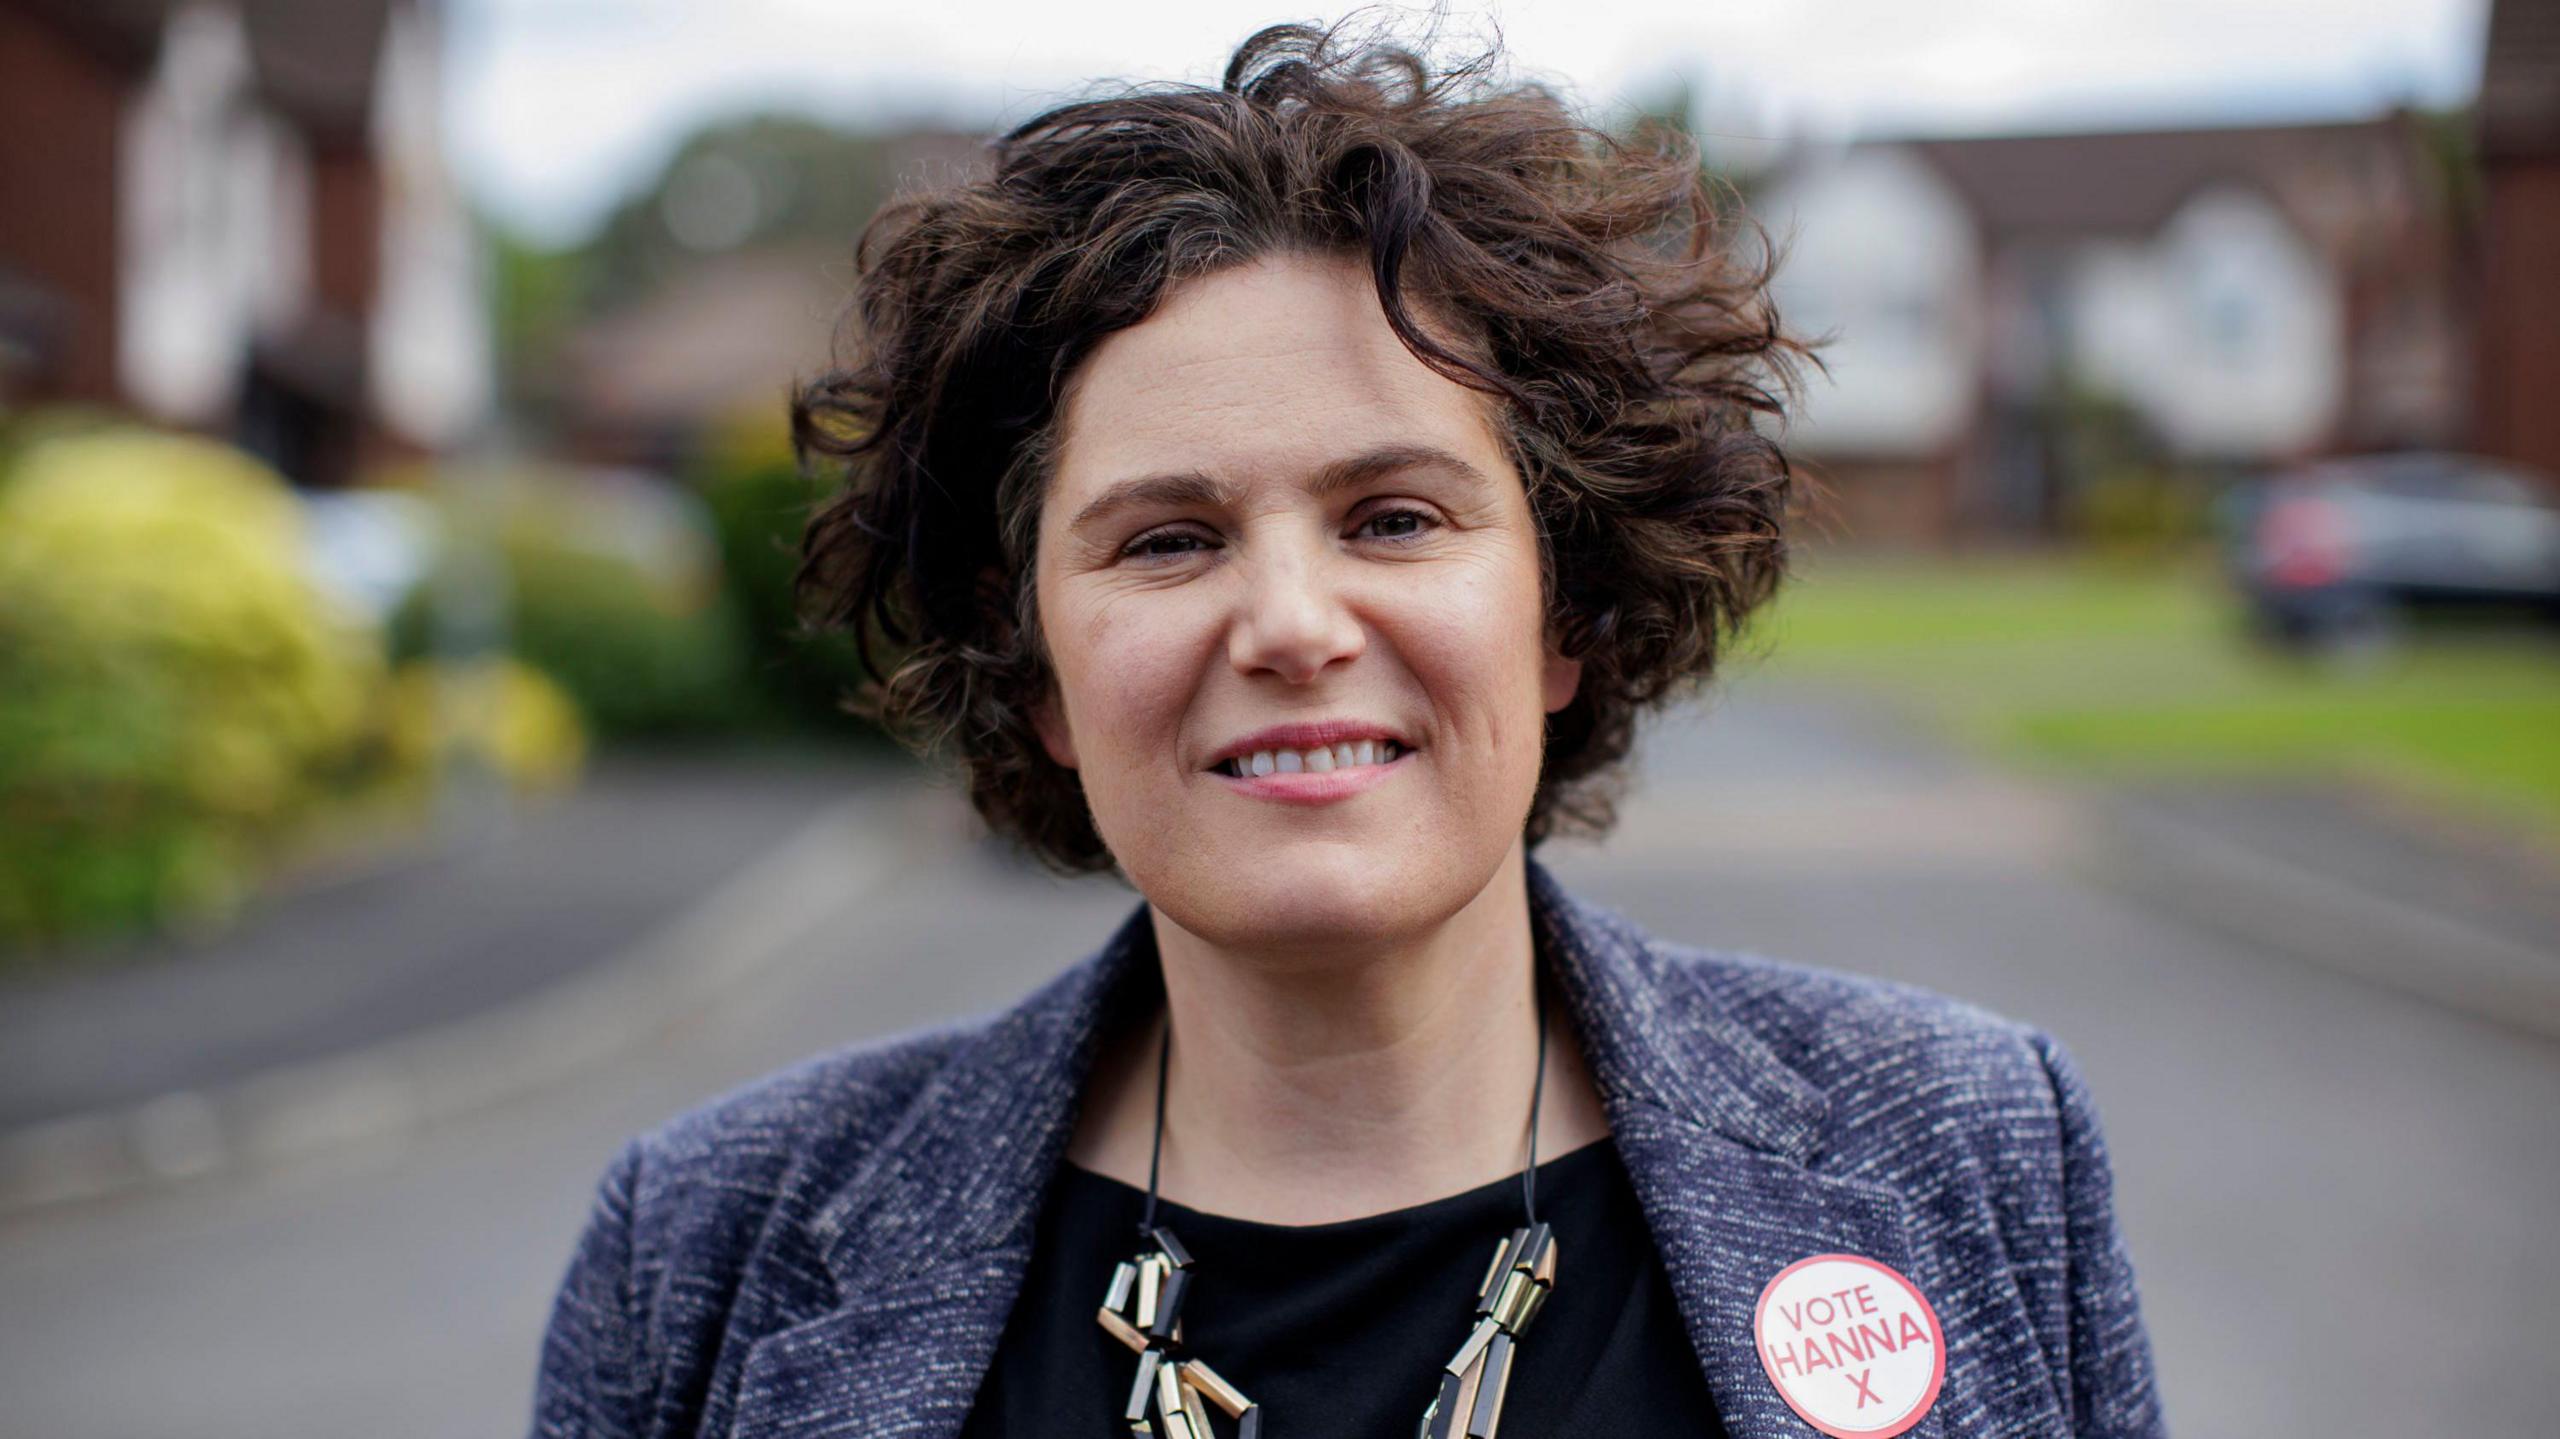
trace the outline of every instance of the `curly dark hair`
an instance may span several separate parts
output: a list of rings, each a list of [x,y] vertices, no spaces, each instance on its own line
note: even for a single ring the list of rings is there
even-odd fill
[[[1783,331],[1767,290],[1775,253],[1675,127],[1654,126],[1624,140],[1582,124],[1548,88],[1501,79],[1492,56],[1439,67],[1411,49],[1299,25],[1257,32],[1235,52],[1219,87],[1139,87],[1052,108],[995,141],[993,173],[892,200],[861,236],[845,356],[794,396],[793,435],[804,465],[842,468],[849,482],[807,529],[797,583],[811,624],[853,630],[872,682],[855,703],[925,750],[956,752],[984,820],[1066,872],[1110,865],[1075,775],[1047,757],[1030,716],[1050,684],[1034,603],[1033,542],[1067,380],[1104,337],[1147,319],[1175,284],[1279,253],[1363,255],[1388,320],[1413,355],[1449,378],[1497,398],[1539,530],[1550,634],[1583,665],[1578,698],[1547,721],[1545,758],[1525,837],[1604,830],[1614,818],[1613,771],[1631,748],[1638,713],[1710,675],[1724,646],[1785,573],[1784,525],[1801,483],[1761,424],[1781,420],[1809,347]]]

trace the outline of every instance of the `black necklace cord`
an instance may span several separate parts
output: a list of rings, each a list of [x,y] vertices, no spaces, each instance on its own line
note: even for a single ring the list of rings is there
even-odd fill
[[[1537,1059],[1528,1127],[1527,1162],[1523,1172],[1523,1195],[1525,1224],[1536,1226],[1535,1185],[1539,1117],[1542,1104],[1548,1041],[1547,1010],[1543,985],[1537,985],[1535,989],[1538,1030]]]
[[[1162,1146],[1165,1132],[1166,1097],[1171,1041],[1171,1015],[1168,1007],[1165,1029],[1160,1047],[1155,1103],[1154,1129],[1151,1150],[1149,1180],[1140,1230],[1142,1241],[1152,1243],[1155,1230]]]

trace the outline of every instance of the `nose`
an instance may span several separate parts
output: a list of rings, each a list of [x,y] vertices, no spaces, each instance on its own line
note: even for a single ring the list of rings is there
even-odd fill
[[[1229,631],[1230,662],[1243,675],[1270,674],[1292,685],[1309,683],[1330,667],[1357,658],[1365,648],[1365,632],[1319,547],[1264,543],[1241,567],[1245,586]]]

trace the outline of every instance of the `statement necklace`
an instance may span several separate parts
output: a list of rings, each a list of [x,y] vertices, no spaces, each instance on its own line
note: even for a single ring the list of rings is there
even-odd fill
[[[1234,1439],[1259,1439],[1263,1409],[1185,1348],[1180,1314],[1195,1279],[1193,1258],[1169,1229],[1156,1222],[1171,1032],[1169,1019],[1159,1055],[1149,1182],[1139,1232],[1142,1249],[1136,1258],[1116,1264],[1097,1318],[1102,1327],[1138,1355],[1138,1367],[1122,1414],[1133,1435],[1146,1439],[1220,1439],[1208,1414],[1212,1406],[1234,1422]],[[1417,1439],[1492,1439],[1496,1436],[1518,1341],[1544,1303],[1556,1280],[1557,1244],[1549,1226],[1535,1219],[1536,1126],[1542,1101],[1547,1038],[1546,1009],[1542,990],[1538,997],[1538,1060],[1529,1120],[1528,1157],[1522,1177],[1524,1224],[1499,1242],[1476,1295],[1474,1328],[1440,1374],[1437,1394],[1417,1425]]]

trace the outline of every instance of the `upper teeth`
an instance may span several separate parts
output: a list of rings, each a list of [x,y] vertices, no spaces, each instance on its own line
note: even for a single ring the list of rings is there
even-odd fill
[[[1327,772],[1338,768],[1387,763],[1403,751],[1392,740],[1364,740],[1298,750],[1260,750],[1221,763],[1220,770],[1239,776],[1262,776],[1276,773]]]

